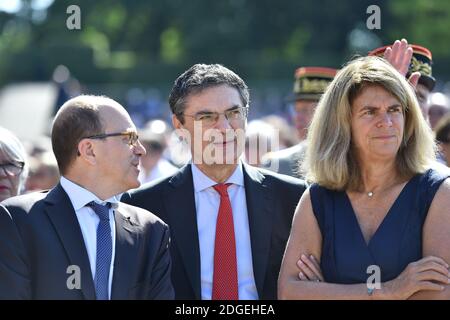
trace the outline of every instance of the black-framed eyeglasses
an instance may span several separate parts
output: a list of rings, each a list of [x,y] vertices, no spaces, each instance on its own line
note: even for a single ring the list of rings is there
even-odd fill
[[[226,119],[230,122],[237,121],[242,121],[246,119],[248,115],[248,106],[244,107],[238,107],[227,110],[223,113],[213,112],[200,112],[196,114],[192,115],[187,114],[183,113],[180,115],[184,116],[191,117],[196,121],[201,121],[204,126],[210,126],[214,125],[218,122],[220,115],[224,115]]]
[[[15,162],[0,164],[0,167],[7,175],[14,176],[20,175],[23,170],[25,163],[21,161],[16,161],[18,162]]]
[[[99,134],[86,137],[82,138],[85,139],[105,139],[109,137],[119,136],[123,136],[127,137],[127,144],[131,146],[136,146],[139,139],[139,138],[138,134],[134,131],[123,131],[125,132],[111,133]]]

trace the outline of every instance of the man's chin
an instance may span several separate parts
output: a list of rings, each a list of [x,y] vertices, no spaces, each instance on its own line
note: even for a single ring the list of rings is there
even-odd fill
[[[202,158],[203,164],[212,165],[233,165],[239,163],[240,153],[238,156],[235,152],[231,152],[229,153],[225,152],[217,156],[211,155],[204,155]]]
[[[135,181],[130,181],[128,184],[128,189],[126,190],[135,189],[137,188],[140,187],[141,184],[139,180],[137,179],[133,180]]]
[[[228,159],[225,158],[221,159],[208,159],[203,162],[204,164],[211,165],[234,165],[238,163],[239,163],[239,159],[234,159],[236,158]]]

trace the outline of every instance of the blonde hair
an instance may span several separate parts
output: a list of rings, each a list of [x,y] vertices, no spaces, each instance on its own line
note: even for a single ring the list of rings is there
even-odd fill
[[[360,169],[355,154],[352,149],[351,115],[352,111],[351,105],[356,97],[368,86],[377,85],[382,87],[398,99],[402,107],[404,115],[404,125],[403,140],[397,154],[396,161],[398,173],[403,177],[411,177],[415,174],[423,172],[428,168],[435,159],[436,149],[431,130],[422,116],[415,94],[411,86],[404,77],[387,62],[383,59],[378,57],[362,57],[349,62],[336,76],[320,100],[314,115],[308,132],[306,157],[301,166],[307,180],[333,190],[358,190],[362,181]]]

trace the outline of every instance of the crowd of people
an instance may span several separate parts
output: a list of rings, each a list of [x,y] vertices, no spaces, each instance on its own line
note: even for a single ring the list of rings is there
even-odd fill
[[[0,299],[184,299],[201,300],[315,299],[446,299],[450,297],[449,251],[450,235],[450,111],[449,99],[442,93],[433,92],[436,81],[432,74],[432,55],[428,49],[401,40],[348,62],[339,70],[320,66],[299,68],[295,71],[293,92],[287,99],[295,129],[290,128],[286,120],[272,116],[247,122],[251,104],[249,90],[244,80],[233,71],[219,64],[195,64],[175,79],[169,98],[173,129],[161,119],[148,122],[143,128],[136,128],[127,110],[117,102],[104,96],[82,95],[69,99],[59,109],[53,121],[51,138],[37,146],[23,143],[10,131],[0,127]],[[368,268],[379,270],[379,278],[369,283]]]

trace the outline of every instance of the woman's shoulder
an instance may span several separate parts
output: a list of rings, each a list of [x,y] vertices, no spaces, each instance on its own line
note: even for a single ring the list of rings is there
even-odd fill
[[[419,175],[419,179],[421,183],[422,186],[427,187],[431,187],[440,185],[444,180],[450,177],[450,168],[444,165],[437,162],[435,162],[424,173],[420,174]]]
[[[332,197],[342,191],[335,190],[321,185],[317,183],[313,183],[309,185],[309,192],[312,198],[313,197],[319,198],[328,197]]]
[[[450,177],[450,168],[434,165],[424,172],[424,173],[417,175],[418,179],[418,186],[417,193],[415,196],[417,202],[418,200],[418,206],[425,216],[426,215],[434,199],[436,194],[442,185],[444,181]]]
[[[338,192],[338,191],[325,187],[317,183],[312,183],[309,187],[309,197],[310,197],[313,209],[316,215],[324,215],[327,210],[334,201]]]

